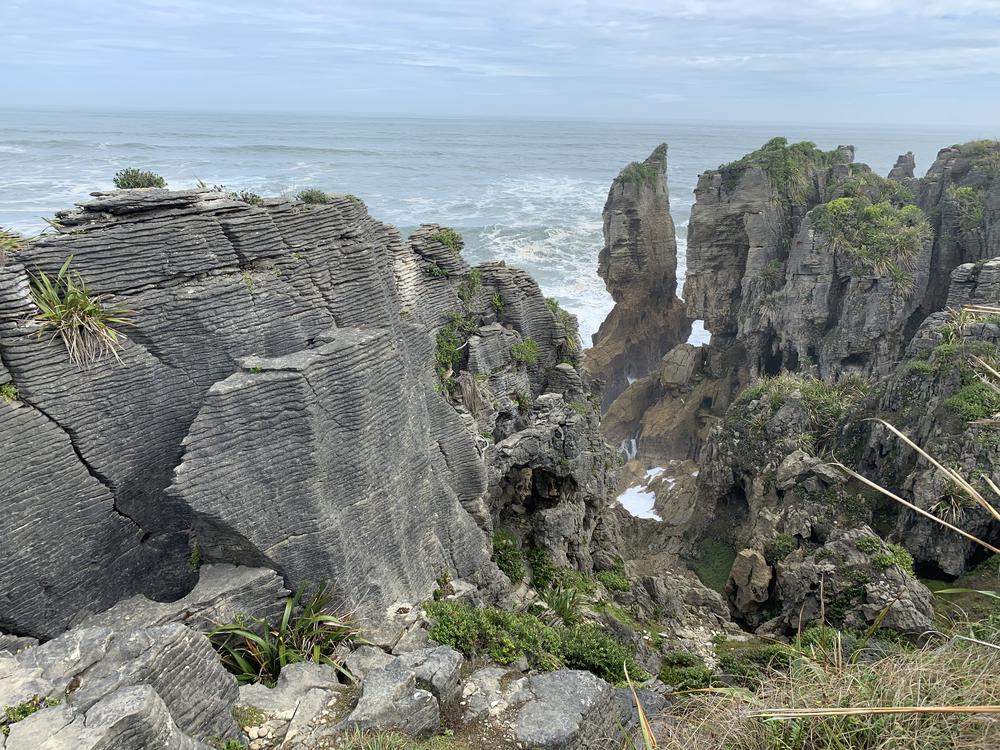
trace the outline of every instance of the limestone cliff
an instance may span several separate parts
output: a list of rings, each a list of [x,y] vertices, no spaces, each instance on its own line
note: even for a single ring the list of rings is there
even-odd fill
[[[604,409],[632,382],[657,369],[661,357],[674,346],[689,338],[691,327],[676,293],[677,252],[675,228],[670,212],[666,174],[668,145],[660,144],[645,161],[628,165],[613,182],[603,212],[604,245],[600,253],[598,270],[615,302],[615,306],[594,336],[594,346],[586,352],[585,364],[588,370],[603,381],[602,402]]]
[[[256,206],[216,191],[133,190],[110,193],[58,216],[58,229],[12,256],[0,271],[0,381],[17,397],[0,405],[6,511],[0,523],[0,631],[48,637],[134,593],[165,601],[183,596],[198,579],[198,562],[225,562],[276,569],[289,586],[328,579],[341,604],[377,620],[392,602],[426,600],[442,575],[468,580],[498,599],[509,586],[490,559],[492,520],[504,513],[511,472],[539,473],[520,501],[536,497],[560,522],[533,521],[539,543],[585,568],[594,518],[604,504],[616,465],[597,431],[597,421],[565,406],[588,398],[566,346],[568,333],[527,274],[497,263],[471,269],[437,226],[424,227],[408,239],[376,219],[351,195],[320,205],[270,200]],[[109,356],[86,370],[71,365],[62,343],[41,329],[30,294],[31,274],[55,274],[68,259],[91,293],[130,310],[120,364]]]

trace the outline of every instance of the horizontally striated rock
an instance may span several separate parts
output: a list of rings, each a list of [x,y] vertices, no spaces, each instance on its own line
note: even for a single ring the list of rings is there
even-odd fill
[[[405,242],[395,229],[377,221],[350,195],[319,205],[273,200],[253,206],[218,191],[137,190],[100,194],[88,205],[59,214],[60,231],[24,248],[0,272],[0,379],[17,385],[19,400],[0,404],[0,435],[10,448],[0,468],[0,481],[8,490],[8,512],[0,523],[0,566],[7,588],[0,602],[0,631],[46,637],[136,594],[134,621],[168,622],[182,612],[207,618],[232,615],[233,605],[268,593],[263,579],[227,603],[190,591],[198,580],[197,561],[273,569],[289,588],[328,579],[336,601],[374,625],[394,603],[427,599],[442,573],[482,589],[477,595],[502,599],[507,583],[490,560],[490,475],[501,481],[510,468],[493,471],[485,448],[536,424],[530,406],[546,391],[583,403],[589,396],[577,368],[572,316],[551,307],[528,274],[496,262],[472,270],[460,256],[461,244],[435,224],[422,227]],[[110,357],[83,371],[71,365],[60,342],[42,334],[29,293],[29,272],[55,273],[68,257],[92,293],[127,306],[133,325],[122,327],[121,365]],[[613,484],[596,473],[582,501],[569,481],[555,499],[575,509],[600,507],[599,491]],[[568,431],[595,454],[601,451],[597,418],[585,420]],[[575,461],[571,474],[593,469],[563,451],[538,462]],[[556,547],[587,543],[586,523],[572,541],[552,538]]]
[[[909,151],[905,154],[898,156],[896,161],[893,167],[888,174],[888,179],[899,180],[906,180],[914,177],[915,169],[916,164],[913,153]]]
[[[60,702],[59,710],[48,709],[38,712],[38,725],[44,718],[44,730],[30,728],[30,736],[60,733],[67,724],[75,724],[86,716],[86,724],[102,726],[102,733],[115,731],[117,717],[109,707],[106,719],[95,720],[90,713],[126,688],[145,686],[148,690],[117,699],[133,707],[127,710],[119,706],[129,731],[148,737],[174,733],[174,726],[187,737],[205,743],[238,736],[230,711],[238,693],[235,679],[225,671],[206,637],[178,624],[157,627],[132,630],[114,630],[102,627],[78,628],[40,646],[28,649],[11,658],[0,657],[0,706],[14,706],[37,695]],[[190,747],[194,743],[180,743],[176,747]],[[100,747],[118,747],[112,741]],[[77,738],[76,728],[68,736]],[[21,745],[21,750],[35,746]]]
[[[666,175],[667,145],[661,143],[645,161],[627,166],[613,182],[603,211],[604,245],[601,251],[598,270],[615,302],[615,306],[594,337],[594,345],[586,354],[586,368],[603,382],[602,403],[605,409],[630,383],[656,369],[660,358],[675,345],[686,340],[690,334],[690,321],[685,317],[683,305],[676,295],[677,246],[675,228],[670,214]]]

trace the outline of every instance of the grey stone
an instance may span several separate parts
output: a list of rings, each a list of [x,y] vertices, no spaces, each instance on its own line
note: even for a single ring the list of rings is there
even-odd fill
[[[403,664],[414,672],[419,685],[434,694],[441,706],[451,703],[457,695],[460,674],[465,660],[461,653],[448,646],[439,646],[405,653],[398,657]]]
[[[563,670],[529,677],[517,696],[522,702],[513,719],[513,731],[518,741],[530,747],[546,750],[595,750],[620,743],[623,736],[622,716],[612,686],[589,672]]]
[[[385,667],[368,673],[363,680],[361,696],[356,707],[345,721],[346,725],[364,729],[401,730],[414,737],[425,737],[436,733],[441,725],[438,701],[430,692],[416,687],[416,677],[414,672],[406,667],[396,659]]]

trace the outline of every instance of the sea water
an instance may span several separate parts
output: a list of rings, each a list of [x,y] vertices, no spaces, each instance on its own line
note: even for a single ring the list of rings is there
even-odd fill
[[[200,181],[263,194],[291,196],[306,186],[358,195],[374,215],[408,233],[422,223],[435,222],[455,227],[466,239],[465,257],[472,263],[498,259],[529,270],[545,293],[579,316],[586,343],[613,304],[595,270],[602,241],[601,211],[612,179],[630,161],[643,159],[663,140],[670,145],[668,173],[671,207],[678,234],[678,276],[683,279],[688,221],[698,174],[740,157],[778,134],[793,140],[810,140],[826,150],[845,143],[857,146],[857,158],[885,175],[900,152],[914,151],[920,175],[930,165],[940,147],[993,133],[905,128],[778,126],[704,123],[634,123],[296,115],[73,112],[52,110],[43,112],[0,111],[0,225],[31,233],[45,229],[44,219],[97,191],[110,189],[114,172],[129,165],[161,173],[173,188],[190,188]]]

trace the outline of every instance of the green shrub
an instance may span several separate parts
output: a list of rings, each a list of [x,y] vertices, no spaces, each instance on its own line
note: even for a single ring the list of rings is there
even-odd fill
[[[274,687],[283,667],[291,663],[312,662],[332,666],[349,679],[353,679],[343,666],[332,657],[342,644],[352,642],[360,632],[348,617],[335,614],[330,609],[331,597],[325,585],[321,585],[317,591],[308,598],[304,598],[304,590],[301,586],[293,596],[287,597],[280,623],[272,624],[257,618],[223,625],[210,632],[209,638],[214,648],[219,652],[223,665],[235,676],[240,684],[261,683],[269,687]]]
[[[623,560],[620,557],[616,562],[613,568],[596,573],[595,576],[609,591],[628,592],[631,588],[631,584],[626,574]]]
[[[39,311],[35,318],[41,325],[41,333],[50,332],[53,337],[58,336],[65,346],[71,362],[81,368],[89,367],[107,355],[112,355],[121,363],[118,353],[122,346],[123,337],[115,327],[131,324],[127,309],[121,305],[103,305],[103,296],[90,294],[81,276],[68,269],[74,257],[70,256],[60,269],[55,278],[51,278],[43,270],[31,276],[30,293],[31,299]]]
[[[550,609],[560,620],[565,625],[571,625],[579,620],[578,601],[578,591],[573,588],[564,588],[558,585],[542,589],[540,593],[542,598]]]
[[[898,180],[892,180],[882,177],[863,164],[850,164],[850,176],[835,186],[845,197],[862,198],[874,203],[886,201],[898,205],[910,204],[915,202],[915,198],[912,192]]]
[[[522,391],[516,391],[511,395],[519,411],[523,414],[530,414],[533,407],[533,401],[530,396]]]
[[[548,552],[542,547],[529,547],[526,552],[525,557],[531,569],[531,585],[540,591],[554,585],[556,581],[557,569],[552,563]]]
[[[35,694],[33,697],[21,703],[11,706],[3,706],[3,713],[0,717],[0,734],[8,737],[11,725],[23,720],[41,709],[59,704],[60,700],[52,698],[45,698]]]
[[[118,172],[114,177],[114,185],[119,189],[158,188],[166,188],[166,183],[163,177],[152,172],[140,170],[136,168],[127,168]]]
[[[16,384],[12,383],[7,383],[0,386],[0,400],[8,404],[18,400],[19,394]]]
[[[250,191],[243,190],[238,193],[233,194],[235,199],[248,204],[256,206],[261,206],[265,203],[263,197]]]
[[[951,187],[945,195],[957,205],[960,226],[964,232],[970,232],[984,228],[986,216],[986,198],[984,190],[970,187],[961,187],[957,188]]]
[[[497,314],[500,315],[503,313],[505,306],[501,295],[499,291],[495,291],[492,296],[490,302]]]
[[[865,536],[855,540],[855,545],[858,550],[868,555],[874,555],[882,549],[882,543],[880,539],[874,536]]]
[[[625,667],[633,680],[644,680],[649,676],[636,662],[634,653],[630,647],[609,636],[600,627],[593,625],[579,625],[559,631],[559,657],[567,669],[587,670],[614,684],[621,684],[625,682]]]
[[[769,670],[787,669],[791,660],[797,654],[791,647],[780,644],[737,648],[719,656],[720,669],[725,674],[735,678],[746,687],[757,688]]]
[[[482,273],[480,269],[474,267],[470,272],[466,279],[459,284],[458,294],[461,300],[467,304],[473,299],[482,286]]]
[[[435,359],[439,375],[443,378],[448,372],[457,370],[462,361],[462,352],[459,347],[464,343],[455,328],[450,325],[444,325],[438,332],[436,336],[436,348]]]
[[[512,583],[516,584],[522,581],[525,575],[524,558],[520,545],[511,533],[505,529],[496,529],[493,536],[493,550],[492,559]]]
[[[200,547],[196,539],[192,544],[189,559],[189,566],[193,572],[197,572],[200,568],[202,564],[202,555]]]
[[[309,188],[299,192],[296,196],[297,201],[308,204],[327,204],[331,202],[331,197],[323,191],[316,188]]]
[[[971,422],[991,418],[1000,411],[1000,395],[988,384],[979,380],[975,380],[964,385],[944,401],[944,405],[953,411],[964,421]]]
[[[802,142],[790,145],[784,137],[776,137],[757,150],[748,154],[736,161],[719,167],[723,186],[728,191],[734,189],[748,168],[761,167],[767,175],[772,187],[785,198],[797,202],[803,202],[816,192],[815,179],[817,172],[829,168],[837,151],[823,152],[810,142]]]
[[[776,284],[784,278],[784,263],[779,260],[773,259],[765,265],[761,272],[761,276],[767,281],[772,284]]]
[[[247,750],[247,745],[240,740],[230,739],[225,740],[216,741],[215,746],[216,750]]]
[[[654,187],[658,179],[665,176],[665,167],[668,145],[664,143],[657,147],[646,162],[632,162],[620,171],[618,179],[623,182]]]
[[[922,375],[928,375],[934,372],[934,369],[927,360],[917,358],[909,361],[907,365],[910,372]]]
[[[514,344],[511,348],[511,354],[514,360],[529,365],[533,365],[537,363],[539,350],[537,342],[529,338]]]
[[[888,545],[890,551],[875,558],[875,563],[883,567],[898,566],[904,573],[914,576],[914,560],[911,554],[900,544],[893,543]]]
[[[426,269],[426,274],[433,278],[449,278],[450,273],[447,269],[440,266],[436,263],[431,263]]]
[[[797,543],[794,536],[786,533],[779,533],[765,545],[765,557],[768,563],[773,565],[782,560],[797,548]]]
[[[869,270],[879,276],[889,278],[904,291],[910,291],[913,281],[911,273],[914,259],[934,232],[920,208],[913,205],[898,207],[887,202],[871,203],[865,198],[842,197],[817,207],[810,214],[812,226],[823,234],[831,247],[841,250],[861,268]]]
[[[561,325],[565,333],[565,346],[568,351],[572,353],[576,353],[580,351],[582,346],[579,330],[579,323],[577,317],[561,307],[555,298],[546,298],[546,303],[555,318]]]
[[[688,652],[678,651],[671,651],[664,654],[659,677],[661,681],[679,691],[702,689],[709,687],[713,684],[713,673],[700,658]]]
[[[454,229],[445,227],[429,235],[429,239],[439,242],[449,249],[456,256],[460,255],[464,244],[462,236]]]

